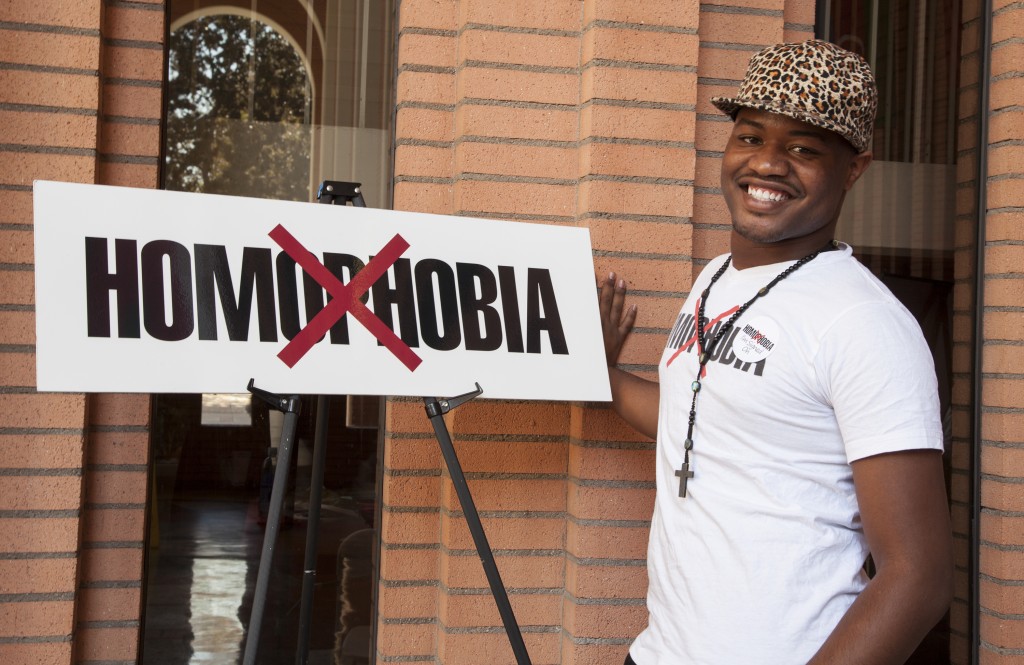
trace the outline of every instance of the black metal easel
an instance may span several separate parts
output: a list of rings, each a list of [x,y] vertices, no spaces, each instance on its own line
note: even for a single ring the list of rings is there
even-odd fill
[[[296,654],[296,665],[307,665],[308,660],[318,544],[320,515],[322,501],[324,470],[326,458],[326,438],[328,414],[328,397],[320,394],[317,398],[313,458],[311,472],[310,489],[302,589],[300,603],[299,631]],[[365,202],[360,189],[361,183],[324,180],[318,190],[317,197],[319,203],[338,205],[350,204],[356,207],[365,207]]]
[[[532,664],[474,502],[443,417],[445,413],[483,393],[477,382],[475,391],[447,399],[424,397],[426,413],[432,424],[500,615],[518,665]],[[285,415],[267,522],[242,665],[255,665],[262,619],[290,464],[297,420],[301,404],[298,396],[283,397],[255,387],[251,378],[247,389]],[[296,665],[307,665],[311,619],[326,450],[327,397],[321,394],[317,399],[317,410],[310,484],[310,495],[296,659]],[[318,191],[317,198],[319,203],[366,207],[359,183],[324,180]]]
[[[301,402],[298,396],[283,397],[255,387],[253,378],[249,380],[248,391],[267,402],[270,407],[285,413],[277,464],[270,501],[269,511],[243,658],[243,665],[255,665],[274,551],[280,526],[280,518],[292,456],[292,449]],[[313,458],[310,482],[310,491],[296,655],[296,665],[305,665],[308,661],[320,518],[326,457],[326,439],[328,412],[328,397],[320,394],[317,398]],[[357,207],[365,207],[365,201],[360,190],[361,183],[331,181],[323,181],[316,196],[320,203],[342,205],[349,203]]]

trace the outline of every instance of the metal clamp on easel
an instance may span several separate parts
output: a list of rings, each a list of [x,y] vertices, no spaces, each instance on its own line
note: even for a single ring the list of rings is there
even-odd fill
[[[481,386],[476,382],[476,390],[448,399],[424,398],[426,412],[432,424],[478,554],[482,562],[487,579],[518,665],[532,665],[505,587],[502,581],[490,546],[484,531],[464,473],[455,451],[451,437],[442,415],[482,394]]]
[[[366,207],[364,198],[361,192],[361,183],[325,180],[321,184],[317,193],[317,198],[318,202],[324,204],[343,205],[350,203],[355,207]]]
[[[284,419],[279,450],[278,462],[274,478],[267,521],[247,635],[243,660],[244,665],[251,665],[255,664],[275,545],[280,525],[280,519],[289,474],[298,416],[301,410],[301,400],[297,395],[282,396],[255,387],[254,379],[250,379],[247,388],[249,392],[263,400],[272,408],[284,412]]]

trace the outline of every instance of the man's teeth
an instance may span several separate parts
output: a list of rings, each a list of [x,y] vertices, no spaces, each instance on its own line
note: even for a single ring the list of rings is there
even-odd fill
[[[752,187],[748,187],[748,194],[757,200],[778,202],[786,200],[790,197],[785,193],[768,190],[751,186]]]

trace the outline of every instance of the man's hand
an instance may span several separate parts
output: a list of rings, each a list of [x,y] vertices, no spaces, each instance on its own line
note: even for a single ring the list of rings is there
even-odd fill
[[[634,326],[637,313],[636,305],[632,305],[624,310],[626,290],[625,280],[621,279],[616,280],[616,276],[613,271],[600,284],[600,313],[607,363],[609,367],[615,366],[623,345]]]
[[[656,438],[659,406],[659,387],[657,383],[636,376],[615,367],[623,345],[633,328],[638,313],[635,305],[624,309],[626,290],[625,280],[615,278],[615,273],[610,273],[600,284],[600,314],[614,408],[624,420],[641,433],[651,438]]]

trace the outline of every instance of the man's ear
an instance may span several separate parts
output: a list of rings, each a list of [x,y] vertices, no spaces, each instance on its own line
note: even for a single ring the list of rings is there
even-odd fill
[[[850,168],[847,179],[845,183],[844,190],[849,191],[855,183],[867,169],[873,159],[873,153],[869,150],[864,151],[853,155],[850,162]]]

